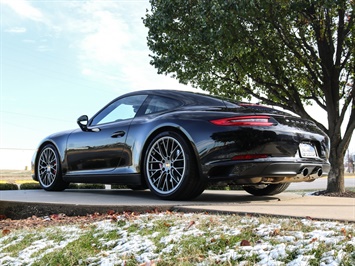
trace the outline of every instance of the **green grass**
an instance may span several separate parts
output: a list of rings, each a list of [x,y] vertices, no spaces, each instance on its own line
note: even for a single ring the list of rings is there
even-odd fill
[[[58,265],[77,265],[80,261],[84,260],[93,255],[97,254],[100,250],[98,249],[99,243],[98,239],[94,235],[94,231],[87,232],[76,240],[70,243],[61,249],[56,250],[46,255],[39,261],[34,263],[33,266]]]
[[[11,183],[0,183],[0,190],[16,190],[20,189],[18,187],[18,185]]]
[[[39,183],[37,182],[32,182],[28,183],[24,183],[19,185],[19,189],[21,190],[25,190],[28,189],[26,190],[38,189],[42,189]]]
[[[15,235],[13,236],[3,244],[7,247],[3,248],[2,252],[7,253],[11,256],[16,258],[19,254],[18,253],[40,238],[34,231],[33,233],[27,234],[23,236],[19,235]]]

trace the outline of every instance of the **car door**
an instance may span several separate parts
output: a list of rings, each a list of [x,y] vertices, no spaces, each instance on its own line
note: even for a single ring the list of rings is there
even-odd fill
[[[130,150],[130,147],[126,147],[126,139],[130,125],[138,110],[146,98],[146,95],[133,95],[117,99],[109,104],[94,116],[89,122],[87,130],[76,130],[68,137],[66,158],[68,166],[68,174],[75,173],[82,171],[89,171],[93,173],[97,172],[102,173],[109,172],[122,165],[129,165],[131,158],[127,156],[127,152],[123,153],[123,150]]]

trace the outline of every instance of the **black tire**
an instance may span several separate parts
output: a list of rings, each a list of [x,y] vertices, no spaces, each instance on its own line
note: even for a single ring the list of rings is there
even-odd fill
[[[198,175],[194,176],[196,177],[195,183],[193,187],[195,188],[193,189],[191,189],[190,196],[189,200],[190,199],[193,199],[199,196],[203,193],[207,186],[207,180],[203,178]]]
[[[37,161],[36,170],[36,174],[41,187],[45,190],[50,191],[61,191],[67,188],[70,185],[62,179],[62,175],[60,159],[59,155],[56,149],[52,144],[48,144],[40,150],[39,156]]]
[[[287,189],[289,187],[290,183],[281,183],[279,184],[265,184],[250,186],[243,186],[243,189],[247,192],[253,195],[258,196],[275,195],[281,193]]]
[[[143,169],[146,182],[152,192],[161,199],[170,200],[186,200],[194,198],[198,196],[204,191],[205,187],[204,183],[198,173],[196,164],[196,160],[193,153],[183,137],[176,133],[171,131],[167,131],[159,134],[153,139],[149,145],[145,156]]]

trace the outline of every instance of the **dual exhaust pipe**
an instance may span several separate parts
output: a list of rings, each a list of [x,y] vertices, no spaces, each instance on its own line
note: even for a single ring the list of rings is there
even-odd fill
[[[316,166],[318,167],[310,167],[312,168],[305,167],[301,168],[301,169],[297,175],[282,177],[263,177],[262,180],[256,180],[252,183],[256,183],[259,182],[263,184],[277,184],[281,183],[300,182],[304,181],[307,182],[311,182],[320,177],[324,174],[323,173],[322,167]]]
[[[311,173],[310,168],[304,167],[297,176],[297,177],[301,178],[312,177],[310,178],[315,179],[321,177],[323,173],[323,171],[321,167],[315,167]]]

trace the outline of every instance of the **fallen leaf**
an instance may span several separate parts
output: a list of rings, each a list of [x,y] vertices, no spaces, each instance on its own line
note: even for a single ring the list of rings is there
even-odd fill
[[[345,237],[347,233],[345,228],[341,228],[341,232]]]
[[[108,210],[107,213],[109,215],[111,215],[115,214],[115,211],[113,210]]]
[[[118,219],[117,215],[112,215],[110,218],[112,222],[116,222]]]
[[[6,235],[10,234],[11,231],[7,229],[5,229],[2,231],[2,235]]]
[[[128,220],[130,220],[134,217],[130,214],[132,213],[124,212],[124,217]]]
[[[191,228],[191,225],[192,227],[195,223],[195,221],[190,221],[190,222],[186,228],[184,229],[187,230],[190,228]]]
[[[281,235],[280,234],[280,229],[276,229],[270,234],[273,236]]]
[[[313,243],[319,239],[316,238],[311,238],[313,239],[309,242],[312,243]]]
[[[247,240],[242,240],[240,244],[240,246],[251,246],[251,243]]]
[[[58,220],[59,219],[59,215],[57,214],[52,214],[51,216],[50,214],[50,219],[54,220]],[[46,220],[46,219],[45,218],[45,220]]]

